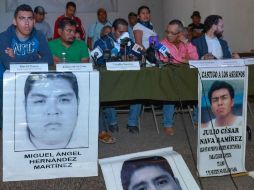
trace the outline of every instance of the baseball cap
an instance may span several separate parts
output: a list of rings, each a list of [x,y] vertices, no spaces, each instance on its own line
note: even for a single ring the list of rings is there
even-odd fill
[[[200,12],[198,11],[194,11],[191,16],[192,19],[194,16],[201,17],[200,14]]]
[[[37,6],[36,8],[35,6],[34,12],[37,13],[42,14],[46,14],[45,9],[41,6]]]

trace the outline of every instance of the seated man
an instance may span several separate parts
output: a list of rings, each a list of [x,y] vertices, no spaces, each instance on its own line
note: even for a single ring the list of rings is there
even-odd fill
[[[190,60],[194,60],[198,59],[198,56],[196,48],[189,42],[185,32],[184,34],[184,28],[182,22],[179,20],[173,20],[169,22],[169,23],[166,30],[167,36],[160,42],[168,48],[170,52],[172,57],[170,61],[170,62],[177,63],[187,63],[189,59]],[[166,104],[163,106],[163,110],[164,130],[167,135],[173,135],[174,131],[172,127],[173,123],[174,105],[170,104]],[[160,54],[160,59],[165,62],[167,63],[168,59],[166,56],[166,58],[161,55]]]
[[[205,34],[200,37],[193,40],[192,42],[197,48],[199,59],[218,59],[235,58],[239,58],[239,55],[235,53],[231,54],[230,50],[226,41],[222,39],[221,38],[223,34],[224,30],[224,25],[222,17],[218,15],[210,15],[205,19],[204,26],[204,32]]]
[[[44,35],[39,31],[34,28],[34,16],[32,8],[29,5],[23,4],[16,8],[14,13],[13,24],[5,31],[0,34],[0,78],[0,88],[2,85],[3,72],[10,67],[10,62],[46,62],[49,64],[53,64],[53,59],[48,46],[47,41]],[[2,88],[1,88],[0,95],[0,108],[1,106],[0,115],[0,129],[2,125],[1,123],[2,109]]]
[[[112,32],[107,35],[102,36],[100,39],[95,42],[94,47],[94,48],[99,47],[104,51],[107,50],[111,52],[113,50],[117,51],[116,55],[120,60],[123,55],[124,55],[124,51],[121,47],[120,49],[121,43],[119,43],[121,35],[126,32],[128,32],[128,25],[127,21],[121,18],[117,18],[113,23],[112,28]],[[139,131],[138,127],[138,118],[141,110],[141,106],[140,104],[130,105],[130,110],[128,120],[127,129],[128,129],[130,133],[135,133]],[[117,123],[116,111],[115,108],[110,107],[108,108],[104,108],[104,111],[106,115],[107,124],[109,125],[109,130],[111,131],[118,130]],[[137,55],[138,57],[138,54],[132,51],[130,46],[126,46],[126,49],[127,55]],[[97,61],[99,65],[107,63],[106,62],[105,57],[103,56],[97,59]]]
[[[84,63],[89,61],[89,55],[87,46],[85,42],[81,40],[77,40],[75,36],[76,32],[76,22],[69,18],[64,18],[59,22],[58,31],[60,36],[61,37],[56,39],[49,42],[49,46],[51,51],[53,55],[54,63],[56,64],[60,62],[76,62],[74,63],[84,62]]]
[[[203,36],[204,24],[201,23],[201,17],[199,11],[194,11],[191,17],[192,21],[192,23],[188,25],[188,30],[192,40],[193,39],[194,39],[201,36],[202,34]]]
[[[39,6],[35,7],[34,11],[35,23],[35,27],[36,29],[41,31],[46,37],[49,40],[53,39],[52,38],[52,33],[50,25],[45,21],[45,15],[46,13],[43,7],[42,6]]]
[[[97,11],[97,16],[98,20],[93,24],[89,27],[88,34],[87,43],[90,50],[91,50],[94,45],[95,42],[100,38],[100,34],[103,27],[106,26],[111,26],[111,22],[107,19],[107,13],[105,9],[103,8],[99,8]]]

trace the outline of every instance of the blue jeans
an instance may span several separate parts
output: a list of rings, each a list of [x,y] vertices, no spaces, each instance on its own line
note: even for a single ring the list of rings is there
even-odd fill
[[[174,105],[172,104],[164,104],[163,107],[163,121],[164,127],[168,128],[172,127],[174,122],[173,121],[174,109]]]
[[[115,108],[111,107],[106,107],[108,108],[104,108],[105,115],[106,119],[106,124],[109,125],[116,125],[117,123],[117,114]]]
[[[137,126],[138,124],[138,119],[140,115],[141,109],[141,104],[134,104],[130,105],[130,108],[128,116],[128,125],[131,126]],[[117,123],[117,116],[116,109],[112,107],[108,107],[104,109],[106,120],[106,124],[109,125],[116,125]]]
[[[130,108],[128,116],[128,123],[126,123],[130,126],[138,126],[138,120],[140,115],[141,109],[141,104],[134,104],[130,105]]]

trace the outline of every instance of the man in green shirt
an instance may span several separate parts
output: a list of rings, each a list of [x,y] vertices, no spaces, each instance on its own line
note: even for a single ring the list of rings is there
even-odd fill
[[[53,40],[49,42],[49,47],[53,56],[54,62],[55,64],[60,63],[67,62],[71,63],[88,62],[89,60],[89,55],[87,45],[84,41],[75,39],[76,27],[76,22],[68,18],[63,18],[59,23],[58,28],[58,32],[60,36],[60,38]]]

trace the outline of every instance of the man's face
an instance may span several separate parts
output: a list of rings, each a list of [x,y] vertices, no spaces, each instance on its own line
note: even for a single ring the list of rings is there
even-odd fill
[[[35,22],[40,23],[44,20],[45,16],[44,14],[40,13],[36,13],[34,14]]]
[[[76,97],[75,93],[69,81],[60,78],[56,79],[46,79],[46,78],[35,82],[31,90],[28,94],[25,109],[26,107],[26,118],[28,127],[30,131],[31,136],[35,139],[42,144],[52,146],[56,145],[61,144],[67,145],[72,135],[72,133],[76,125],[78,113],[78,101]],[[58,147],[61,148],[66,148],[64,147]]]
[[[16,27],[16,31],[18,36],[24,38],[25,38],[29,37],[31,33],[34,26],[34,17],[33,12],[27,11],[19,11],[17,15],[14,19],[13,22]]]
[[[198,25],[200,24],[201,18],[198,16],[193,16],[192,19],[193,24]]]
[[[113,27],[113,32],[115,39],[119,39],[121,35],[125,32],[128,32],[128,26],[120,24],[119,24],[115,30]]]
[[[172,43],[177,43],[178,41],[178,37],[179,39],[180,33],[178,27],[178,25],[174,24],[172,25],[168,25],[166,30],[167,36],[168,41]]]
[[[102,11],[99,11],[97,16],[99,21],[99,22],[104,23],[107,21],[107,14],[105,10],[100,10]]]
[[[222,19],[219,19],[219,21],[217,25],[216,26],[215,24],[216,28],[215,30],[215,34],[218,38],[222,37],[224,30],[224,24]]]
[[[128,188],[128,190],[180,190],[179,186],[177,185],[175,181],[169,173],[163,170],[159,167],[157,166],[148,166],[146,167],[145,167],[135,171],[130,180],[130,184]]]
[[[60,31],[60,34],[62,42],[66,44],[70,44],[73,43],[74,39],[75,41],[76,30],[76,26],[70,25],[66,25],[63,30]]]
[[[225,118],[232,113],[232,109],[234,105],[234,101],[231,97],[229,92],[228,89],[224,88],[221,89],[217,90],[216,90],[212,93],[211,100],[211,107],[212,111],[216,118],[221,119]]]
[[[66,13],[65,13],[67,17],[71,18],[75,15],[75,11],[76,11],[75,7],[71,6],[68,6],[66,10]]]

